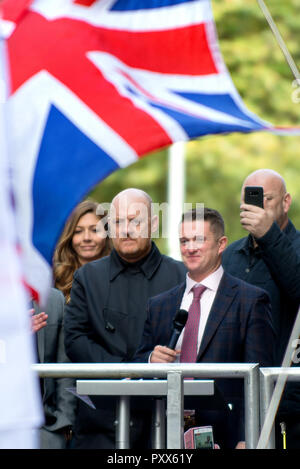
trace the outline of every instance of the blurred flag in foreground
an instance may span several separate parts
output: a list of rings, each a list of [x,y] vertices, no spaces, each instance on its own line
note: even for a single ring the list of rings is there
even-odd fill
[[[37,436],[34,432],[42,423],[42,408],[38,381],[31,369],[32,363],[35,359],[28,309],[28,297],[24,286],[21,262],[17,243],[14,206],[11,188],[11,174],[5,146],[5,135],[3,109],[4,88],[3,83],[3,64],[1,60],[2,46],[0,42],[0,182],[0,297],[1,301],[0,306],[0,449],[14,449],[18,448],[27,449],[37,447]]]
[[[8,75],[10,91],[6,112],[9,156],[13,171],[13,181],[17,215],[17,227],[24,260],[26,280],[39,300],[45,299],[51,279],[51,263],[54,248],[62,228],[73,207],[101,180],[117,169],[129,165],[145,154],[178,141],[183,141],[208,134],[265,130],[275,130],[271,125],[259,119],[245,108],[231,80],[219,50],[210,1],[206,0],[95,0],[3,0],[2,5],[2,36],[6,38]]]

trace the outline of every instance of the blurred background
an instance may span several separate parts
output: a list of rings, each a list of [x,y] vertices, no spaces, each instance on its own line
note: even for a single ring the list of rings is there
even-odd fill
[[[285,179],[293,200],[290,215],[296,228],[300,229],[300,178],[299,137],[281,137],[265,132],[257,132],[250,134],[237,134],[209,136],[187,143],[185,147],[185,203],[202,203],[220,211],[225,220],[229,242],[246,235],[239,223],[240,192],[242,181],[252,171],[259,168],[271,168],[279,172]],[[277,126],[300,126],[300,83],[296,87],[295,79],[256,0],[212,0],[220,47],[227,67],[234,83],[247,108],[261,118]],[[168,149],[148,155],[133,165],[115,172],[93,189],[89,196],[99,202],[110,202],[113,196],[121,190],[128,187],[138,187],[149,193],[156,203],[168,202]],[[300,0],[269,0],[266,4],[298,68],[300,64]],[[155,239],[162,253],[168,254],[168,244],[166,239]]]

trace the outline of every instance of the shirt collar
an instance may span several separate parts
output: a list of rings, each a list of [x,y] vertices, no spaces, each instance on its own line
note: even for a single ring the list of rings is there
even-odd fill
[[[146,278],[150,279],[161,263],[162,257],[160,252],[153,241],[151,243],[151,249],[149,254],[145,256],[144,261],[137,263],[141,272],[145,275]],[[116,277],[123,271],[127,269],[126,263],[123,263],[120,257],[114,248],[110,255],[111,259],[110,266],[110,280],[112,280]],[[134,267],[135,263],[129,265]]]
[[[192,288],[196,285],[200,285],[200,284],[204,286],[208,289],[212,291],[217,291],[220,281],[224,272],[222,265],[220,265],[220,267],[215,271],[209,275],[200,282],[197,282],[190,278],[189,274],[187,272],[186,277],[186,289],[188,293],[190,292]]]
[[[241,239],[239,244],[235,249],[235,251],[241,252],[245,252],[247,254],[254,251],[255,252],[259,251],[258,250],[258,246],[257,248],[254,248],[253,239],[251,234],[250,234],[246,237]]]

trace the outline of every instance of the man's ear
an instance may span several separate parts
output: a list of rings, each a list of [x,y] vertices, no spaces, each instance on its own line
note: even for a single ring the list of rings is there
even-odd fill
[[[158,215],[153,215],[151,219],[151,233],[152,233],[156,232],[159,226],[159,219]]]
[[[284,197],[284,211],[286,214],[289,210],[292,200],[290,193],[286,193]]]
[[[221,254],[225,249],[227,247],[228,239],[226,236],[222,236],[218,241],[219,245],[219,254]]]

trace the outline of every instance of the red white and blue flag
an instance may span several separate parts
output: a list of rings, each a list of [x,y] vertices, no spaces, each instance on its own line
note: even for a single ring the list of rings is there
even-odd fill
[[[27,282],[38,295],[44,296],[50,282],[53,250],[67,217],[75,205],[101,180],[117,169],[129,165],[147,153],[178,141],[185,141],[202,135],[233,132],[247,132],[273,129],[271,125],[259,119],[244,106],[232,82],[219,50],[210,0],[3,0],[2,5],[2,36],[6,38],[10,93],[6,105],[8,147],[13,174],[18,227],[25,264]]]

